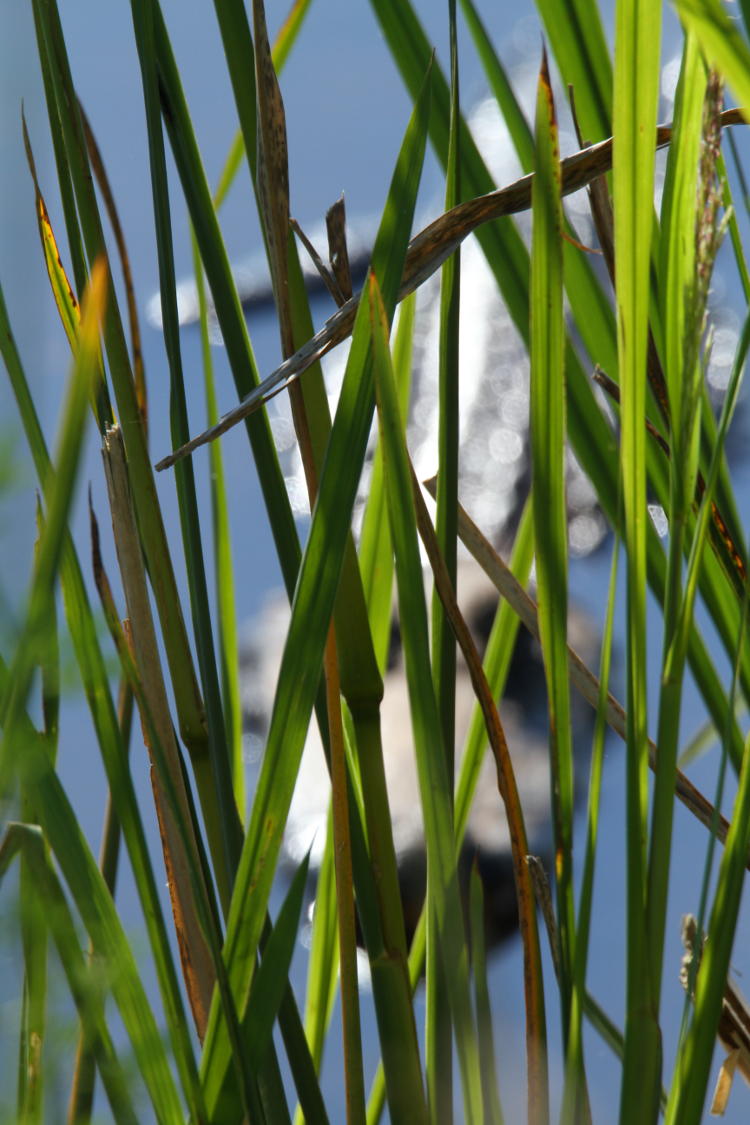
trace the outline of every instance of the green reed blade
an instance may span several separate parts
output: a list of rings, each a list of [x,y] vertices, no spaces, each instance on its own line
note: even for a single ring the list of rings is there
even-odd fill
[[[624,1123],[643,1121],[644,1111],[650,1120],[658,1105],[661,1068],[660,1030],[652,1017],[652,989],[644,912],[646,897],[647,786],[646,617],[646,433],[644,424],[646,396],[646,352],[649,312],[649,278],[653,209],[654,153],[650,138],[656,123],[661,12],[655,5],[637,0],[618,0],[616,11],[617,54],[614,85],[614,135],[613,178],[618,320],[618,345],[622,403],[621,458],[625,520],[624,540],[627,559],[627,703],[628,725],[627,753],[628,949],[626,1040],[621,1099],[621,1117]]]
[[[610,56],[598,6],[589,0],[537,0],[537,6],[544,22],[546,33],[566,84],[573,87],[577,114],[584,139],[592,143],[612,135],[612,71]]]
[[[435,911],[442,961],[455,1031],[466,1120],[481,1120],[482,1095],[478,1048],[468,987],[467,946],[463,923],[454,848],[451,787],[446,764],[444,742],[430,666],[427,619],[408,456],[396,397],[387,338],[387,324],[373,273],[369,280],[368,309],[373,337],[374,370],[380,438],[382,442],[390,524],[396,562],[400,625],[409,689],[412,728],[417,763],[428,866],[427,909]]]
[[[227,908],[242,839],[241,826],[233,789],[232,770],[218,679],[199,516],[192,462],[175,474],[197,656],[207,715],[208,761],[196,770],[196,780],[213,860],[213,867],[223,905]],[[132,8],[148,130],[152,193],[159,265],[162,315],[165,344],[170,376],[170,422],[173,441],[178,445],[188,433],[187,403],[181,357],[172,232],[166,162],[160,114],[153,16],[145,7],[134,4]]]
[[[566,1058],[566,1076],[562,1114],[564,1121],[585,1119],[585,1093],[581,1036],[581,997],[575,990],[573,967],[575,952],[575,911],[572,876],[572,837],[574,802],[574,783],[567,652],[567,537],[567,502],[564,488],[566,422],[564,364],[562,217],[557,121],[547,62],[544,54],[538,84],[536,116],[536,173],[532,194],[531,321],[531,381],[530,426],[533,483],[532,492],[540,632],[548,695],[552,808],[555,845],[555,877],[560,948],[560,1002]]]
[[[459,431],[459,353],[461,253],[459,248],[442,266],[440,284],[440,315],[438,331],[438,461],[435,526],[437,538],[452,586],[456,589]],[[429,883],[434,879],[434,869],[428,864],[428,879],[425,1045],[428,1102],[436,1122],[449,1125],[453,1120],[450,988],[446,979],[440,946],[442,939],[436,913],[429,907],[433,897]],[[432,591],[430,646],[433,681],[440,719],[448,782],[448,799],[452,805],[455,772],[456,714],[456,642],[437,590]],[[449,0],[450,78],[449,134],[444,209],[448,210],[461,200],[460,102],[458,50],[455,0]]]
[[[372,472],[360,537],[359,560],[374,650],[381,675],[385,672],[389,650],[391,623],[393,561],[383,476],[382,450],[377,446],[373,461]],[[416,294],[411,294],[401,304],[395,324],[392,350],[394,373],[397,383],[402,418],[407,418],[409,394],[411,384]]]
[[[696,309],[696,240],[695,236],[696,180],[706,82],[705,70],[693,36],[686,38],[675,108],[675,144],[670,148],[661,218],[661,271],[664,281],[665,372],[672,420],[672,455],[670,464],[669,553],[664,606],[664,639],[657,741],[659,749],[653,799],[648,875],[648,938],[653,986],[654,1017],[658,1019],[672,836],[672,822],[686,638],[676,651],[675,642],[683,602],[682,571],[687,522],[695,492],[700,425],[699,392],[702,373],[698,353],[704,308]]]
[[[74,922],[58,878],[49,860],[42,832],[38,826],[27,824],[10,824],[0,844],[0,881],[17,853],[28,868],[36,889],[36,905],[38,910],[43,910],[84,1029],[84,1035],[99,1069],[115,1122],[125,1125],[135,1125],[138,1120],[132,1105],[125,1071],[117,1056],[105,1022],[101,982],[84,960]],[[24,1121],[42,1120],[28,1104],[24,1108]],[[47,752],[40,742],[40,753]]]

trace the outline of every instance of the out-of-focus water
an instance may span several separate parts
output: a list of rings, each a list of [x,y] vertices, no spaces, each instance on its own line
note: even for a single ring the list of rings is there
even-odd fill
[[[379,213],[409,112],[409,103],[369,6],[317,1],[282,78],[289,136],[293,212],[306,228],[315,224],[343,189],[350,218]],[[70,358],[44,279],[35,223],[32,189],[23,154],[20,117],[22,99],[42,183],[55,228],[62,230],[29,5],[12,0],[4,10],[0,76],[0,277],[20,349],[51,440]],[[61,8],[78,90],[98,138],[117,199],[131,257],[141,312],[158,286],[144,124],[140,106],[139,75],[127,4],[92,5],[62,0]],[[622,1024],[625,983],[624,756],[611,739],[605,775],[596,902],[588,984],[614,1020]],[[235,117],[210,6],[190,10],[172,0],[164,8],[210,182],[215,183],[235,130]],[[223,440],[238,578],[237,601],[241,620],[257,612],[265,592],[279,584],[279,573],[244,432],[240,427]],[[696,907],[705,835],[677,805],[663,1000],[667,1074],[683,1003],[679,982],[679,915]],[[17,443],[17,469],[0,505],[2,632],[12,627],[28,580],[34,535],[33,475],[20,438]],[[494,955],[490,967],[501,1088],[508,1121],[520,1120],[523,1070],[521,950],[515,939]],[[61,719],[60,771],[89,839],[97,846],[106,787],[80,692],[71,687]],[[511,62],[535,64],[540,42],[537,24],[504,1],[479,5],[491,36]],[[144,322],[144,348],[150,399],[153,459],[169,450],[167,371],[160,334]],[[248,177],[241,175],[222,214],[229,255],[238,260],[260,246]],[[615,1120],[620,1066],[592,1032],[586,1042],[595,1121]],[[571,591],[583,608],[601,621],[609,573],[609,548],[571,564]],[[271,371],[280,356],[274,317],[262,310],[249,314],[249,328],[261,372]],[[185,370],[197,388],[191,404],[193,430],[201,429],[204,418],[197,332],[186,329],[182,338]],[[487,91],[464,28],[462,86],[464,105],[475,105]],[[191,262],[185,210],[176,184],[173,209],[178,274],[189,274]],[[84,472],[103,526],[107,521],[99,453],[91,433]],[[442,5],[417,4],[442,61],[446,59],[447,21]],[[324,1077],[334,1120],[344,1120],[336,1096],[341,1084],[334,1031]],[[129,930],[143,932],[126,864],[118,895]],[[425,167],[421,207],[437,211],[443,186],[433,158]],[[12,1027],[17,975],[0,973],[0,1026]],[[363,998],[366,1068],[370,1075],[379,1056],[371,1003]],[[163,474],[158,481],[172,539],[180,535],[172,479]],[[15,405],[0,379],[0,446],[15,429]],[[234,391],[221,348],[214,351],[222,410],[235,403]],[[550,984],[551,1068],[557,1094],[561,1084],[558,1023]],[[655,612],[650,619],[649,666],[655,691],[661,640],[660,616]],[[705,716],[696,692],[685,692],[683,732],[693,731]],[[744,1121],[750,1113],[747,1089],[733,1092],[727,1120]],[[88,556],[87,516],[79,503],[73,528],[83,560]],[[146,759],[135,745],[132,770],[150,808]],[[208,521],[206,452],[195,454],[196,473]],[[735,952],[737,968],[744,969],[749,920],[742,916]],[[741,512],[748,496],[748,465],[739,464],[735,475]],[[699,763],[690,775],[711,794],[714,766]],[[297,980],[304,979],[306,952],[300,944],[294,969]],[[624,596],[622,582],[617,634],[624,635]],[[327,302],[316,298],[315,316],[328,316]],[[731,309],[733,281],[726,281],[724,301]],[[10,1059],[13,1050],[3,1032],[1,1052]],[[272,31],[281,13],[268,5]]]

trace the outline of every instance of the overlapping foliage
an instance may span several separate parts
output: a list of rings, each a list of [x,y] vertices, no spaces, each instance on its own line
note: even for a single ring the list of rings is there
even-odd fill
[[[113,1121],[136,1121],[123,1042],[158,1122],[269,1122],[330,1120],[318,1077],[337,988],[343,1022],[342,1074],[348,1122],[403,1121],[502,1121],[504,1097],[495,1072],[477,879],[463,911],[456,864],[479,762],[489,743],[510,828],[523,953],[528,1120],[590,1120],[586,1022],[622,1057],[621,1121],[699,1121],[706,1101],[750,841],[750,762],[734,704],[750,697],[750,652],[745,642],[747,552],[724,452],[750,337],[746,320],[718,422],[703,381],[710,347],[709,279],[725,227],[748,303],[747,267],[723,157],[723,137],[722,82],[750,105],[750,44],[718,0],[677,0],[684,36],[673,128],[657,133],[661,8],[649,0],[616,0],[614,69],[595,0],[537,0],[552,67],[575,96],[575,120],[591,151],[561,162],[551,68],[542,62],[534,123],[529,126],[472,0],[459,7],[529,180],[498,193],[460,112],[456,0],[445,5],[452,53],[447,79],[408,0],[370,0],[412,102],[362,295],[349,295],[345,270],[328,278],[341,311],[315,338],[290,217],[284,109],[277,77],[291,49],[304,54],[305,0],[295,2],[271,50],[262,0],[214,0],[240,130],[217,195],[212,198],[159,0],[131,0],[146,121],[174,451],[191,439],[178,317],[170,192],[182,191],[191,220],[202,318],[208,427],[217,425],[205,292],[208,283],[230,367],[292,611],[262,765],[246,821],[231,561],[220,441],[211,446],[212,535],[200,515],[191,459],[173,456],[182,542],[169,542],[157,495],[151,446],[167,440],[150,419],[133,294],[116,200],[75,88],[56,0],[32,0],[65,228],[54,231],[34,172],[45,265],[72,351],[68,394],[54,454],[49,454],[0,291],[0,347],[38,479],[40,532],[22,632],[0,664],[0,783],[9,821],[0,848],[0,877],[19,862],[23,997],[19,1018],[18,1121],[45,1120],[45,1068],[50,1049],[48,962],[55,947],[81,1027],[68,1120],[88,1121],[97,1080]],[[474,230],[530,356],[532,492],[508,570],[458,507],[459,245]],[[626,710],[608,694],[614,570],[600,672],[577,665],[567,646],[566,440],[590,477],[627,571]],[[555,925],[540,933],[520,804],[498,707],[518,619],[540,635],[549,697],[550,779],[555,839]],[[628,878],[625,1025],[615,1029],[586,987],[605,724],[625,739]],[[411,944],[407,944],[383,762],[379,711],[395,577],[428,863],[427,900]],[[305,999],[288,984],[308,867],[300,867],[274,920],[267,910],[310,718],[319,724],[332,776],[332,813],[319,882]],[[262,383],[220,227],[221,199],[244,158],[250,169],[272,277],[284,366]],[[676,799],[706,825],[706,864],[693,952],[692,997],[677,1044],[664,1045],[660,1005]],[[112,798],[102,863],[97,863],[57,769],[60,628],[71,636]],[[404,419],[410,374],[414,289],[441,268],[438,498],[434,528],[410,464]],[[92,516],[95,586],[119,661],[121,682],[116,702],[87,582],[90,548],[68,532],[88,403],[101,440],[125,605],[115,604]],[[681,697],[690,673],[718,733],[716,800],[706,800],[679,771]],[[286,381],[309,490],[311,525],[301,545],[262,400]],[[459,536],[503,594],[482,668],[453,594]],[[121,837],[130,860],[165,1020],[161,1035],[116,904],[116,841]],[[575,852],[570,693],[581,690],[597,710],[584,847]],[[152,765],[163,857],[149,849],[127,759],[134,700]],[[426,146],[446,169],[445,216],[409,243]],[[368,959],[382,1063],[367,1092],[360,1029],[357,928]],[[453,743],[457,643],[479,701],[459,770]],[[595,268],[565,214],[565,195],[587,185],[604,269]],[[646,590],[663,612],[663,656],[655,712],[647,705]],[[352,335],[342,390],[332,418],[319,362],[325,349]],[[546,1041],[549,1007],[560,1012],[564,1083],[550,1101]],[[380,441],[358,540],[352,530],[356,491],[375,418]],[[728,690],[693,620],[700,600],[734,669]],[[668,146],[665,188],[654,208],[656,145]],[[655,499],[670,526],[666,550],[646,514]],[[718,814],[725,771],[737,776],[728,822]],[[435,573],[434,603],[426,604],[419,539]],[[542,943],[552,941],[558,978],[542,977]],[[531,210],[530,252],[512,220],[517,211]],[[166,863],[173,916],[166,918],[157,888]],[[535,546],[538,607],[523,593]],[[203,559],[214,552],[218,594],[210,592]],[[124,270],[127,319],[112,277]],[[415,1007],[414,990],[425,973],[426,1008]],[[182,598],[174,572],[185,568],[189,594]],[[125,1033],[111,1033],[111,997]]]

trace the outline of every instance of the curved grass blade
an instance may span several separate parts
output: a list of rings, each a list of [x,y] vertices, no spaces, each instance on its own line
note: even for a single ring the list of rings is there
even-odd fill
[[[21,731],[23,742],[18,745],[23,751],[19,767],[23,780],[30,788],[42,829],[69,887],[79,912],[92,939],[98,960],[105,969],[140,1071],[149,1093],[157,1120],[169,1125],[182,1118],[182,1109],[165,1049],[132,952],[109,893],[83,836],[74,813],[46,752],[31,736]]]
[[[72,351],[75,355],[80,318],[80,310],[76,296],[66,273],[43,195],[40,188],[25,118],[22,113],[22,122],[25,150],[35,192],[37,217],[46,268],[56,306]],[[91,401],[94,414],[100,430],[112,416],[112,409],[101,363],[98,376],[92,387]]]
[[[487,747],[487,733],[481,706],[476,702],[465,742],[455,796],[455,827],[457,842],[463,839],[480,772],[483,757]],[[483,668],[493,699],[501,699],[512,657],[519,626],[519,618],[505,598],[501,597],[483,657]],[[527,501],[517,530],[509,567],[522,587],[526,587],[534,557],[533,524],[531,506]]]
[[[75,349],[80,321],[80,309],[73,289],[65,271],[44,198],[39,183],[25,117],[22,112],[22,124],[24,143],[28,163],[34,186],[37,217],[45,263],[53,295],[64,330],[71,348]]]
[[[524,173],[532,171],[534,164],[534,147],[532,133],[528,122],[519,104],[505,70],[487,32],[484,24],[472,0],[461,0],[461,7],[483,67],[491,90],[496,100],[508,129]]]
[[[196,678],[169,549],[140,417],[126,341],[115,290],[109,273],[108,295],[103,334],[109,369],[125,438],[134,494],[137,498],[138,520],[160,619],[183,738],[195,757],[206,755],[205,716]],[[39,50],[51,78],[47,86],[54,103],[49,108],[54,134],[64,152],[70,179],[63,191],[72,186],[89,264],[107,252],[62,28],[56,3],[48,4],[35,0],[34,9]],[[74,245],[79,237],[77,225],[69,230],[70,241]]]
[[[176,475],[176,483],[198,662],[207,718],[205,746],[207,752],[193,764],[216,878],[223,909],[227,909],[242,840],[242,830],[234,794],[231,766],[218,678],[193,466]],[[170,377],[170,423],[173,440],[179,440],[188,432],[187,402],[182,371],[171,221],[164,143],[160,117],[159,92],[154,39],[154,14],[149,8],[133,4],[133,18],[140,63],[148,132],[152,191],[159,260],[163,322]]]
[[[108,673],[79,563],[70,535],[66,533],[61,562],[61,575],[65,612],[91,714],[96,737],[127,846],[153,952],[158,980],[179,1073],[191,1107],[199,1114],[198,1075],[168,938],[139,810],[111,695]],[[39,482],[47,497],[55,475],[8,319],[3,293],[0,287],[0,347],[16,399]]]
[[[73,498],[85,431],[86,404],[100,363],[99,332],[106,299],[106,268],[103,262],[98,262],[86,295],[86,305],[80,326],[77,351],[63,408],[58,452],[54,475],[49,485],[47,515],[35,562],[25,624],[17,646],[11,674],[11,689],[0,710],[3,728],[3,740],[0,746],[0,792],[5,792],[16,764],[13,760],[14,727],[25,706],[35,666],[46,663],[47,636],[46,632]]]
[[[158,8],[154,12],[157,61],[162,112],[168,131],[171,146],[214,301],[218,320],[238,394],[244,398],[258,382],[257,370],[244,318],[203,169],[174,58],[161,12]],[[291,595],[296,582],[300,556],[299,541],[266,416],[262,414],[246,424],[286,588]]]
[[[9,824],[0,843],[0,881],[17,853],[33,875],[38,907],[43,909],[81,1019],[84,1039],[99,1069],[115,1122],[125,1125],[136,1125],[138,1119],[133,1108],[128,1088],[128,1080],[118,1059],[105,1022],[103,999],[95,973],[87,966],[81,953],[78,935],[66,900],[58,879],[45,851],[45,845],[41,831],[36,825]],[[33,1120],[31,1109],[27,1108],[27,1120]]]
[[[676,0],[676,7],[681,19],[694,32],[709,63],[716,66],[728,81],[744,106],[750,106],[750,46],[740,32],[736,21],[732,21],[719,0]]]

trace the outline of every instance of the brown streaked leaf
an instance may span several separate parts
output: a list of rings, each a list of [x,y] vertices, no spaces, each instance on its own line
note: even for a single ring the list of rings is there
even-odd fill
[[[103,456],[117,555],[128,609],[133,655],[122,631],[102,563],[96,524],[92,514],[92,534],[95,576],[109,626],[125,671],[131,678],[140,712],[143,735],[152,765],[151,778],[177,939],[185,982],[199,1040],[204,1038],[216,972],[208,942],[201,924],[201,910],[195,899],[192,879],[202,882],[202,870],[195,838],[189,798],[185,791],[185,777],[168,702],[152,618],[141,549],[130,494],[123,442],[119,427],[109,427],[104,438]],[[178,804],[183,833],[166,791],[170,788]],[[161,748],[161,760],[157,761],[153,752],[155,739]],[[168,780],[162,773],[162,761],[169,774]]]
[[[289,274],[290,226],[287,141],[284,108],[267,33],[263,0],[253,0],[257,113],[257,172],[258,196],[266,239],[274,294],[278,313],[282,352],[285,359],[295,352],[293,319],[289,298]],[[317,488],[317,473],[312,438],[301,388],[292,385],[290,389],[290,403],[312,509]]]
[[[498,710],[482,666],[482,661],[468,627],[459,609],[447,567],[441,554],[437,538],[414,469],[410,464],[418,530],[433,573],[436,588],[452,630],[466,662],[475,694],[483,714],[489,742],[495,761],[499,791],[506,811],[518,905],[519,923],[524,953],[524,981],[526,1008],[526,1036],[529,1089],[536,1089],[546,1074],[544,998],[540,948],[531,872],[527,863],[528,843],[513,767]]]
[[[519,179],[509,186],[457,205],[430,224],[410,242],[399,297],[399,301],[425,281],[475,229],[487,222],[527,210],[531,199],[533,173]],[[318,333],[286,360],[241,402],[222,417],[219,422],[159,461],[155,469],[162,471],[207,442],[213,440],[243,420],[274,392],[290,384],[309,367],[351,334],[359,301],[357,294],[332,316]],[[609,139],[574,154],[561,162],[563,196],[574,193],[611,169],[613,141]],[[730,108],[721,115],[722,125],[745,124],[743,110]],[[672,131],[671,124],[657,127],[656,147],[661,148],[670,143]]]
[[[353,296],[353,289],[346,237],[346,216],[344,194],[327,210],[326,219],[330,263],[343,299],[341,304]]]
[[[293,349],[291,329],[283,312],[288,303],[288,279],[287,242],[289,227],[289,191],[287,142],[284,106],[268,39],[263,0],[253,0],[252,8],[255,45],[255,59],[257,114],[257,175],[259,200],[268,248],[273,288],[280,317],[284,356],[292,355]]]

